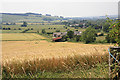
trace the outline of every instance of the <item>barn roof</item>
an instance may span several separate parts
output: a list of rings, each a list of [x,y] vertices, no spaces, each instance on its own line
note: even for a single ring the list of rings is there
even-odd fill
[[[63,38],[61,37],[56,37],[58,38],[53,38],[53,41]]]

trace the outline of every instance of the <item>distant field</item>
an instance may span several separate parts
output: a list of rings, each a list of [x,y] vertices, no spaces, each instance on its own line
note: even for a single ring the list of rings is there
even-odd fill
[[[2,33],[20,33],[25,30],[2,30]]]
[[[56,30],[60,30],[60,32],[66,32],[67,29],[74,30],[75,31],[76,30],[83,31],[86,29],[80,28],[76,29],[72,27],[67,27],[66,25],[67,28],[68,29],[64,28],[65,25],[38,25],[32,24],[34,25],[29,25],[26,27],[21,27],[21,25],[2,25],[2,28],[11,28],[11,30],[2,30],[3,33],[19,33],[26,29],[30,29],[33,28],[33,30],[26,31],[30,33],[31,33],[39,31],[41,32],[42,29],[45,29],[47,33],[48,32],[56,32]],[[21,30],[18,29],[21,28]],[[15,30],[14,31],[14,29],[15,29]]]
[[[105,40],[105,36],[98,36],[100,37],[96,37],[96,41],[101,41]]]
[[[24,15],[12,15],[6,14],[2,14],[2,21],[5,22],[11,22],[20,23],[24,21],[31,23],[36,23],[47,22],[50,20],[44,20],[47,19],[53,19],[49,21],[53,21],[51,22],[55,21],[53,22],[61,21],[61,18],[52,16],[38,15],[31,14],[33,15],[30,14],[26,16]]]
[[[2,33],[4,34],[0,34],[1,37],[2,35],[2,39],[0,40],[5,41],[26,41],[27,40],[28,41],[33,40],[37,40],[46,39],[46,38],[37,34],[33,33]]]

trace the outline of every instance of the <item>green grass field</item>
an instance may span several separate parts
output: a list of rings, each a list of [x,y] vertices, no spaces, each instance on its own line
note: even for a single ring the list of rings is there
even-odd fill
[[[5,22],[11,22],[20,23],[24,21],[31,23],[36,23],[47,22],[49,21],[43,19],[47,18],[48,19],[52,19],[51,22],[56,22],[60,21],[61,18],[52,16],[38,15],[40,16],[36,15],[33,15],[29,14],[28,16],[16,15],[14,15],[2,14],[2,21]]]
[[[66,28],[68,29],[64,28],[65,25],[37,25],[33,24],[35,25],[29,25],[26,27],[21,27],[21,25],[2,25],[2,28],[11,28],[11,30],[2,30],[3,33],[17,33],[21,32],[26,29],[30,29],[33,28],[33,30],[26,31],[30,33],[31,33],[39,31],[41,32],[42,29],[45,29],[46,32],[56,32],[56,30],[60,30],[60,32],[66,32],[67,29],[74,30],[75,32],[75,30],[84,31],[85,29],[80,28],[76,29],[72,27],[68,27]],[[19,30],[20,27],[21,30]]]

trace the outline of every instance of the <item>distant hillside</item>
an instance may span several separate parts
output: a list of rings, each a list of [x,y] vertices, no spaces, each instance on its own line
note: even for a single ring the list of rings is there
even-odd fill
[[[25,21],[29,23],[35,23],[50,22],[54,22],[52,21],[57,22],[63,20],[77,20],[75,19],[80,20],[84,20],[82,19],[90,20],[88,19],[93,20],[102,19],[106,19],[106,16],[98,16],[84,17],[67,17],[65,18],[61,16],[52,16],[49,14],[44,15],[36,13],[0,13],[0,21],[1,19],[3,23],[23,23],[21,22]],[[115,15],[111,15],[107,16],[110,17],[111,19],[115,19],[119,16]]]
[[[38,23],[45,22],[56,21],[61,20],[64,18],[62,16],[58,17],[59,16],[52,16],[49,14],[44,15],[36,13],[1,13],[0,12],[0,16],[2,14],[2,17],[1,17],[0,18],[2,18],[2,21],[4,23],[8,22],[12,23],[10,22],[18,23],[22,23],[20,22],[26,21],[30,23]]]
[[[89,20],[93,20],[102,19],[106,19],[106,16],[92,16],[90,17],[69,17],[69,19],[77,20],[75,19],[82,20],[84,19]],[[115,19],[119,17],[116,15],[109,15],[107,16],[111,19]]]

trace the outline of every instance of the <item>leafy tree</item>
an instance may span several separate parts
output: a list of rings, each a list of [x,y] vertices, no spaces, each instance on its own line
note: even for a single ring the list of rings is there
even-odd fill
[[[89,43],[94,42],[96,39],[96,30],[90,27],[88,27],[82,34],[82,41],[86,43],[86,44]]]
[[[74,32],[72,31],[68,31],[67,34],[70,39],[74,37]]]
[[[68,41],[68,37],[69,38],[67,35],[63,35],[65,36],[62,36],[62,41]]]
[[[111,38],[109,33],[105,38],[108,44],[109,43],[116,43],[115,39],[112,37]]]
[[[24,20],[23,25],[27,26],[27,21],[26,23]]]
[[[6,23],[6,25],[9,25],[9,23]]]
[[[45,34],[46,33],[45,29],[42,29],[42,33]]]
[[[11,28],[8,28],[8,30],[11,30]]]
[[[39,30],[36,32],[39,33]]]
[[[82,24],[78,24],[80,25],[78,26],[82,28],[84,26]]]
[[[116,20],[114,23],[113,20],[112,20],[107,17],[107,21],[110,25],[110,28],[109,35],[110,33],[109,37],[114,38],[117,43],[117,46],[120,46],[120,20]]]
[[[93,27],[95,29],[99,29],[99,27],[96,23]]]
[[[28,23],[27,25],[27,21],[26,23],[25,20],[21,26],[22,27],[27,27]]]
[[[111,26],[107,23],[106,22],[103,26],[103,31],[105,32],[109,32],[109,26]]]
[[[81,35],[76,35],[75,39],[76,37],[76,42],[82,41],[81,40]]]

